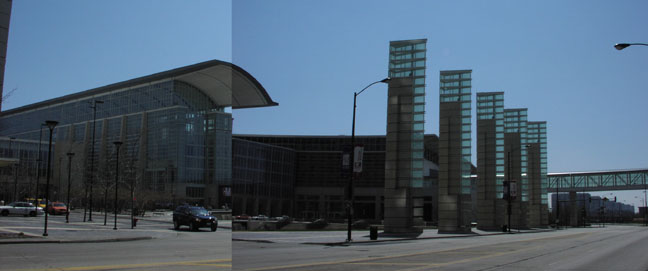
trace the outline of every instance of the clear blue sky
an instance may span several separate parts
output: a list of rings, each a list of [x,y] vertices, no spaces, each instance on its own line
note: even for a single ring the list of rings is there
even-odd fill
[[[549,172],[642,168],[648,168],[648,52],[648,47],[631,47],[621,51],[614,50],[613,45],[619,42],[648,42],[648,2],[644,1],[264,1],[234,1],[233,8],[233,61],[254,75],[280,105],[276,107],[235,111],[234,133],[350,135],[353,92],[387,76],[389,40],[428,38],[425,133],[438,133],[438,75],[440,70],[455,69],[473,69],[473,91],[504,91],[506,108],[529,107],[529,120],[544,120],[548,122],[548,138]],[[386,126],[386,86],[380,84],[364,92],[358,99],[357,134],[384,134]],[[638,205],[637,194],[643,199],[643,193],[635,192],[624,196]]]
[[[70,0],[66,1],[14,1],[12,14],[4,90],[18,89],[2,107],[8,109],[136,77],[212,59],[230,60],[255,76],[280,106],[234,111],[234,133],[350,135],[353,92],[387,76],[389,40],[428,38],[426,133],[438,133],[438,74],[441,69],[473,69],[473,91],[504,91],[506,108],[528,107],[530,120],[547,120],[549,127],[549,172],[637,168],[648,168],[648,114],[646,86],[648,82],[648,47],[631,47],[619,52],[611,47],[618,42],[647,42],[648,2],[642,1],[365,1],[230,1],[92,1]],[[386,87],[378,84],[359,96],[357,134],[385,134]]]
[[[227,1],[197,0],[187,1],[155,0],[121,0],[99,1],[71,0],[61,1],[13,1],[4,86],[5,93],[15,88],[14,94],[2,105],[4,110],[129,79],[213,59],[231,60],[231,3]]]

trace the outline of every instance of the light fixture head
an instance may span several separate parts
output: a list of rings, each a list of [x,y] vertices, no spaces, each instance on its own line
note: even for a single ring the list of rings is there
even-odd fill
[[[76,154],[72,152],[69,152],[65,154],[70,157],[75,155]]]
[[[105,101],[98,100],[94,100],[94,103],[97,104],[103,104],[104,102]]]
[[[618,50],[622,50],[630,46],[630,44],[626,43],[617,43],[619,44],[615,44],[614,47]]]
[[[386,78],[380,81],[382,83],[387,83],[391,81],[391,78],[389,77]]]
[[[124,143],[120,141],[116,141],[112,143],[117,146],[120,146]]]
[[[58,123],[58,121],[48,120],[46,122],[45,120],[45,125],[51,130],[55,128],[55,127]]]

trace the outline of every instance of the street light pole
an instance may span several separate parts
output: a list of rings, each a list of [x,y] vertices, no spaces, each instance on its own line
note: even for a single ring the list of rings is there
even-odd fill
[[[526,147],[528,148],[532,145],[521,145],[517,147],[507,151],[507,185],[507,205],[508,215],[507,213],[508,219],[508,233],[511,233],[511,219],[512,209],[511,184],[512,184],[511,179],[511,172],[510,174],[511,166],[511,161],[510,156],[511,152],[521,150],[522,147]],[[520,227],[520,225],[519,227],[520,222],[518,218],[518,232],[520,231]],[[516,184],[516,193],[520,190]],[[520,207],[517,208],[520,209]]]
[[[131,203],[131,228],[132,230],[135,226],[134,219],[134,210],[135,212],[134,205],[134,179],[135,178],[131,177],[130,197]]]
[[[387,83],[391,81],[391,78],[387,77],[387,78],[372,83],[368,85],[360,91],[356,93],[354,92],[353,114],[352,125],[351,147],[350,162],[351,165],[349,169],[350,173],[350,178],[348,184],[348,190],[347,207],[346,205],[347,213],[347,238],[346,242],[352,242],[352,234],[351,232],[353,216],[352,214],[354,202],[353,195],[354,171],[354,166],[355,138],[355,131],[356,107],[357,96],[361,94],[365,90],[371,86],[378,83]]]
[[[38,149],[37,166],[36,187],[36,193],[34,197],[34,202],[36,213],[39,213],[37,212],[39,201],[38,199],[39,195],[39,182],[42,158],[41,160],[41,155],[42,135],[42,129],[44,125],[41,122],[40,126],[39,141]]]
[[[116,162],[115,183],[115,190],[114,211],[114,226],[113,230],[117,230],[117,210],[118,190],[118,183],[119,171],[118,173],[119,167],[119,150],[122,143],[121,141],[116,141],[112,143],[115,145],[116,149]]]
[[[68,159],[68,183],[67,190],[67,206],[66,219],[66,223],[69,223],[70,204],[70,200],[71,180],[71,166],[72,158],[75,154],[76,153],[69,152],[67,153]]]
[[[96,112],[97,104],[102,104],[105,102],[98,100],[94,100],[93,102],[93,106],[90,108],[93,108],[93,124],[92,133],[91,150],[91,154],[90,177],[89,175],[90,180],[89,203],[89,212],[88,221],[92,221],[93,198],[93,186],[94,164],[94,158],[95,150],[94,152],[95,146],[95,136],[96,116]],[[105,127],[101,128],[105,130]]]
[[[507,229],[508,233],[511,233],[511,215],[512,211],[511,200],[511,177],[510,170],[511,166],[510,159],[510,152],[512,151],[508,151],[507,154],[507,209],[508,223],[507,221],[508,226]]]
[[[51,164],[51,152],[52,138],[53,130],[58,123],[57,121],[53,121],[49,120],[45,122],[50,131],[49,138],[48,153],[47,168],[46,181],[47,179],[46,186],[46,194],[45,201],[46,205],[45,210],[45,218],[44,231],[43,236],[48,236],[47,230],[48,220],[48,215],[47,208],[49,204],[49,192]]]
[[[646,192],[646,183],[644,183],[644,225],[647,226],[648,226],[648,220],[647,222],[648,215],[647,217],[648,211],[648,202]],[[646,181],[645,179],[644,182]]]
[[[9,146],[10,158],[12,158],[14,157],[14,153],[12,145],[12,142],[17,138],[12,136],[10,137],[9,138]],[[15,176],[15,181],[13,198],[12,201],[16,201],[17,181],[17,176]],[[14,175],[15,175],[17,170],[15,162],[11,167],[13,170]],[[9,187],[8,183],[10,182],[8,176],[7,181],[7,185],[5,189],[6,192],[9,192]]]
[[[14,171],[14,191],[13,195],[14,201],[17,201],[18,199],[17,189],[18,183],[18,174],[19,164],[17,163],[13,165]]]

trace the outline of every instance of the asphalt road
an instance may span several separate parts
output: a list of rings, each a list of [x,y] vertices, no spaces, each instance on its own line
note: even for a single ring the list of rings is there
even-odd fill
[[[186,228],[174,232],[170,223],[139,221],[136,230],[131,230],[127,219],[118,223],[119,231],[113,231],[110,218],[107,226],[103,226],[103,216],[92,223],[75,222],[70,224],[64,224],[64,216],[53,216],[51,222],[50,237],[92,233],[106,237],[112,234],[123,234],[132,231],[139,235],[150,235],[155,239],[121,242],[42,244],[0,244],[0,270],[101,270],[230,270],[232,265],[231,258],[231,230],[221,228],[214,233],[205,228],[193,233]],[[32,233],[42,233],[42,218],[2,217],[0,221],[0,227]]]
[[[330,247],[323,246],[274,243],[233,242],[233,254],[234,270],[433,270],[648,270],[648,257],[643,256],[648,249],[648,228],[633,226],[609,226],[605,228],[570,229],[551,232],[473,237],[409,241]]]

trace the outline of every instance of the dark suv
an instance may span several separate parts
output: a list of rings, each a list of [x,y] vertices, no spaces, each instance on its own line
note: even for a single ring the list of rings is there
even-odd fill
[[[201,227],[210,227],[211,231],[216,231],[218,224],[216,217],[210,215],[206,209],[202,207],[184,205],[177,207],[173,214],[174,229],[177,230],[183,225],[189,226],[192,231],[197,231]]]

